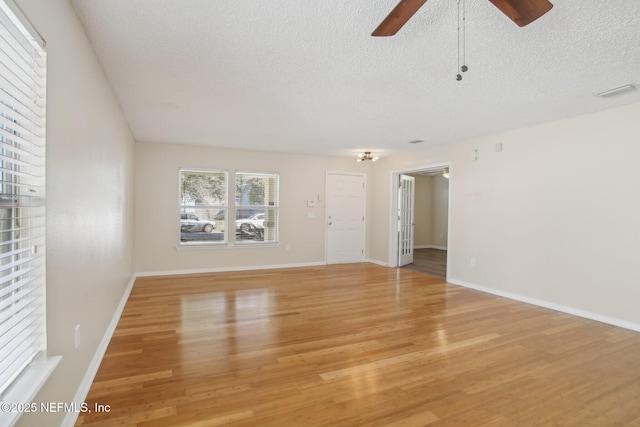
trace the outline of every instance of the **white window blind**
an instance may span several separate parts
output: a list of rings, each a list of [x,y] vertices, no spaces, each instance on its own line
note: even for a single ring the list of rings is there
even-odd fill
[[[46,355],[45,264],[45,221],[44,217],[45,135],[46,56],[43,42],[13,3],[6,0],[0,0],[0,397],[4,394],[25,369],[35,360]]]

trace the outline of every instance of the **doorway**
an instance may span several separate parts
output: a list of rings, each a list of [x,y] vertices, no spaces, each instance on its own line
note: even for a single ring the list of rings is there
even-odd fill
[[[451,249],[449,244],[451,183],[451,162],[446,162],[419,167],[409,170],[396,171],[392,173],[392,187],[389,242],[389,266],[394,267],[403,267],[446,279],[449,268],[448,255]],[[410,204],[403,200],[402,185],[402,177],[411,177],[414,181],[413,187],[414,195]],[[411,257],[408,263],[406,256],[408,252],[406,237],[407,218],[411,218]],[[408,205],[412,209],[411,213],[404,212]],[[445,171],[449,173],[445,179]]]

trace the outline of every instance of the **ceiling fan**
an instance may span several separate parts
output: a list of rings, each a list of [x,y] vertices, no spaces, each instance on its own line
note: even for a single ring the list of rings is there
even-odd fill
[[[520,27],[524,27],[537,19],[550,10],[554,6],[547,0],[488,0],[516,24]],[[401,0],[398,4],[372,33],[371,36],[391,36],[396,34],[427,0]]]

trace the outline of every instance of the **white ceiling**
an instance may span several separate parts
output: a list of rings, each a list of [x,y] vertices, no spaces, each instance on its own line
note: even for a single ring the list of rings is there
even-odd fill
[[[640,3],[636,0],[551,0],[555,8],[531,25],[520,29],[487,0],[467,0],[466,62],[470,70],[457,82],[457,0],[429,0],[395,37],[374,38],[369,35],[396,4],[398,0],[71,0],[117,95],[135,138],[141,141],[177,143],[347,156],[366,149],[382,156],[580,114],[640,101],[640,90],[603,100],[593,94],[629,83],[640,84]],[[426,141],[420,144],[408,144],[412,140]]]

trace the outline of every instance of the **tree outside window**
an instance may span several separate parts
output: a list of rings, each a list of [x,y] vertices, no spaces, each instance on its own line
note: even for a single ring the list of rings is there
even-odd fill
[[[250,243],[261,242],[274,243],[278,242],[278,216],[279,212],[278,197],[279,175],[274,173],[260,173],[236,172],[236,243]]]
[[[180,170],[180,204],[179,208],[180,218],[180,244],[222,244],[227,242],[226,225],[227,193],[227,173],[223,171]]]

